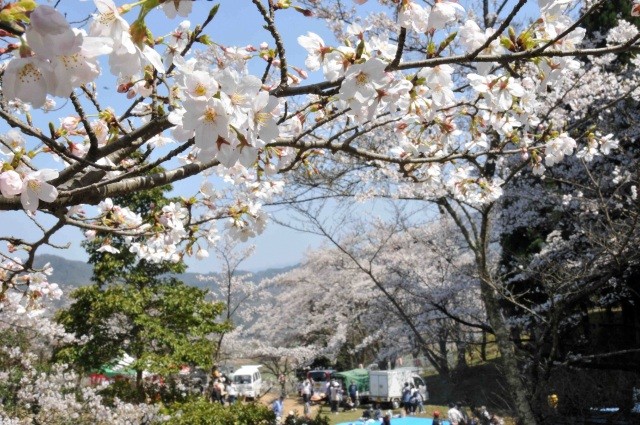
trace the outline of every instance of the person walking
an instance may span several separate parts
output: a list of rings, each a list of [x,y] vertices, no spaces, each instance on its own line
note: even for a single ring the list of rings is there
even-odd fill
[[[283,412],[284,406],[283,402],[285,397],[282,394],[280,397],[273,402],[271,408],[274,413],[276,417],[276,423],[280,423],[282,419]]]

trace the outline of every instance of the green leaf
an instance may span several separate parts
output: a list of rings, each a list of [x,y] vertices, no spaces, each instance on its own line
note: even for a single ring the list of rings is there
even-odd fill
[[[441,42],[438,48],[437,54],[439,55],[445,49],[450,45],[457,35],[457,32],[453,32],[452,34],[448,35],[446,39]]]

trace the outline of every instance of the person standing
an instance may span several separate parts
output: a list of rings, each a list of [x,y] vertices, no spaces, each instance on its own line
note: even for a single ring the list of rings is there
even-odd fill
[[[309,417],[310,413],[311,393],[312,390],[311,383],[307,378],[303,382],[301,392],[303,398],[304,406],[304,415],[308,417]]]
[[[462,418],[461,424],[469,425],[470,424],[470,420],[466,410],[463,403],[459,400],[456,404],[456,409],[461,413],[463,420]]]
[[[402,404],[407,415],[411,413],[411,388],[409,383],[405,382],[401,395],[401,398]]]
[[[222,399],[222,392],[221,385],[222,385],[219,378],[215,378],[213,381],[212,387],[211,398],[214,403],[217,402],[223,404],[225,403]]]
[[[237,398],[237,390],[233,381],[229,380],[226,389],[228,401],[229,404],[234,404]]]
[[[480,424],[481,425],[490,425],[491,416],[486,407],[487,406],[481,406],[478,412],[478,416]]]
[[[331,389],[335,381],[333,380],[326,382],[324,391],[326,404],[330,404],[331,396]]]
[[[451,425],[460,425],[464,423],[464,418],[462,414],[456,407],[454,403],[450,403],[449,405],[449,409],[447,413],[447,417]]]
[[[335,413],[336,415],[338,412],[338,407],[340,403],[341,399],[341,393],[342,393],[340,385],[338,382],[334,381],[331,386],[330,392],[330,396],[331,412]]]
[[[415,403],[414,413],[424,413],[424,398],[421,392],[417,389],[414,395]]]
[[[358,389],[357,384],[353,381],[351,381],[351,382],[348,389],[349,396],[351,400],[352,406],[355,409],[357,407],[358,395]]]

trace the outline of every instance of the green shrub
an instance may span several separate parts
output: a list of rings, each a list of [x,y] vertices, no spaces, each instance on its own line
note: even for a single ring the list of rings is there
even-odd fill
[[[170,405],[165,413],[171,415],[171,419],[166,423],[169,425],[269,425],[273,423],[275,419],[273,412],[266,406],[256,403],[236,403],[230,406],[223,406],[217,403],[212,403],[203,398],[183,403],[177,403]]]
[[[284,425],[329,425],[330,421],[328,417],[319,415],[315,418],[309,418],[302,416],[290,415],[285,418]]]

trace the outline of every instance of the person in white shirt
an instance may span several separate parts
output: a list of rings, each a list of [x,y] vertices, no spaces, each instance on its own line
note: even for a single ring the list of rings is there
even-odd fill
[[[451,425],[458,425],[465,420],[462,414],[456,407],[454,403],[450,403],[449,406],[450,407],[447,413],[447,417]]]
[[[330,388],[330,399],[331,411],[336,414],[338,413],[338,408],[341,401],[342,391],[340,384],[336,381],[333,381]]]
[[[235,403],[235,402],[237,398],[237,390],[233,381],[229,380],[229,382],[226,388],[228,403],[231,404]]]
[[[304,405],[304,413],[305,417],[310,415],[311,392],[311,384],[309,380],[305,379],[302,384],[301,394],[302,394]]]

